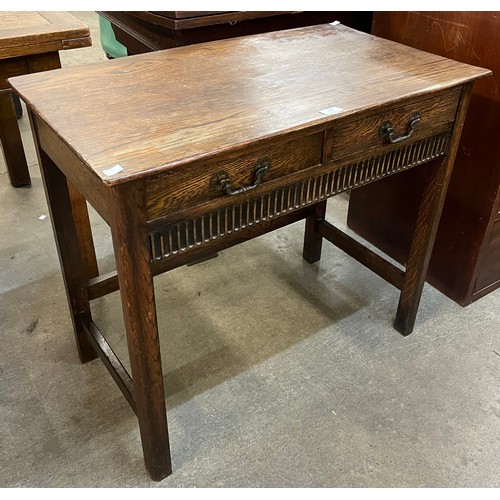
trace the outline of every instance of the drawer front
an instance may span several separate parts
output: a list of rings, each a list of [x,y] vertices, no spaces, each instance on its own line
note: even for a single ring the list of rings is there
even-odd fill
[[[149,180],[146,185],[146,203],[149,221],[165,216],[173,211],[177,211],[215,199],[229,196],[224,186],[228,185],[229,190],[235,190],[253,185],[257,181],[264,187],[267,182],[299,171],[321,163],[323,133],[318,133],[274,145],[252,148],[247,152],[234,153],[224,158],[218,157],[204,161],[198,161],[187,168]],[[266,164],[268,168],[261,176],[257,174],[258,167]]]
[[[244,238],[244,234],[259,232],[258,228],[269,224],[271,228],[277,219],[287,215],[293,218],[293,214],[312,205],[335,195],[439,157],[447,151],[450,137],[448,132],[399,147],[379,155],[353,161],[329,162],[293,173],[284,179],[271,180],[264,186],[246,195],[230,196],[226,195],[212,201],[172,213],[168,219],[158,219],[150,224],[150,238],[151,260],[156,262],[166,259],[174,258],[192,250],[205,248],[225,240]]]
[[[150,232],[151,259],[155,262],[177,257],[189,251],[209,246],[222,239],[229,240],[240,238],[242,234],[269,223],[276,219],[343,192],[442,156],[447,151],[460,94],[458,90],[432,98],[379,111],[376,115],[349,122],[339,123],[335,128],[286,142],[265,145],[196,163],[146,181],[146,199]],[[390,120],[395,128],[415,109],[419,109],[422,127],[407,140],[387,144],[378,133],[381,124]],[[264,159],[269,167],[256,188],[242,192],[241,188],[256,183],[255,169]],[[220,185],[221,177],[230,182],[225,188]],[[363,133],[369,129],[376,129],[376,134]],[[359,140],[348,141],[351,134]],[[329,151],[327,146],[339,146]]]
[[[460,95],[460,88],[450,92],[434,97],[392,107],[362,119],[340,124],[327,131],[325,142],[325,159],[334,160],[360,152],[369,154],[393,144],[405,144],[441,133],[451,128],[454,122]]]

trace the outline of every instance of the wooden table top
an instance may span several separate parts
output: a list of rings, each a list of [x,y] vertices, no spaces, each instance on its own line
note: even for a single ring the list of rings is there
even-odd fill
[[[320,130],[329,127],[337,119],[398,100],[444,89],[489,74],[489,70],[473,67],[353,30],[343,25],[322,25],[206,43],[140,55],[101,63],[12,78],[10,82],[39,117],[47,123],[108,186],[159,172],[166,172],[194,159],[205,158],[258,141],[308,129]],[[119,164],[123,170],[108,176],[105,171]],[[340,107],[339,113],[328,115],[320,111]]]
[[[91,45],[90,31],[88,27],[67,12],[28,12],[0,11],[0,59],[43,53],[73,48],[85,47]]]

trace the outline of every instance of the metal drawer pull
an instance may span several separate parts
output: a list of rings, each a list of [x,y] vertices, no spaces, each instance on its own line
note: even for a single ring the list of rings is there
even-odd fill
[[[387,138],[388,142],[392,144],[398,143],[410,138],[413,134],[418,124],[420,123],[421,117],[419,112],[416,112],[411,115],[408,126],[408,131],[406,135],[396,135],[392,127],[392,121],[387,121],[382,124],[379,130],[379,135],[383,138]]]
[[[271,167],[271,160],[266,157],[259,160],[254,167],[254,181],[252,185],[242,187],[238,188],[234,188],[228,174],[224,171],[220,171],[214,174],[211,180],[211,187],[215,190],[225,190],[226,194],[232,196],[242,194],[254,189],[260,185],[263,177],[269,170]]]

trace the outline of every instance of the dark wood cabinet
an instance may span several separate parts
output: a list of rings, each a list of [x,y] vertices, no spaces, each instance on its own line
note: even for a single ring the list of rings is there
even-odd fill
[[[261,33],[295,28],[331,22],[337,20],[347,26],[369,33],[371,25],[372,12],[322,11],[305,12],[291,11],[284,12],[280,11],[169,11],[160,12],[148,11],[106,11],[97,13],[110,21],[117,41],[126,47],[129,55],[171,48],[205,42]]]
[[[430,263],[427,281],[461,305],[467,305],[499,287],[500,282],[500,52],[497,47],[500,34],[500,12],[380,12],[374,14],[372,33],[420,49],[470,64],[483,66],[492,70],[494,74],[478,82],[474,88]],[[347,225],[361,236],[398,261],[405,262],[419,202],[426,176],[433,165],[428,164],[358,189],[351,193]]]

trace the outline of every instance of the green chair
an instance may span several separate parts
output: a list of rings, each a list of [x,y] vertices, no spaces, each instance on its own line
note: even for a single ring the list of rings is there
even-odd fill
[[[124,57],[128,55],[127,48],[116,40],[115,35],[110,22],[106,19],[100,15],[98,15],[100,32],[100,42],[104,51],[109,59]]]

